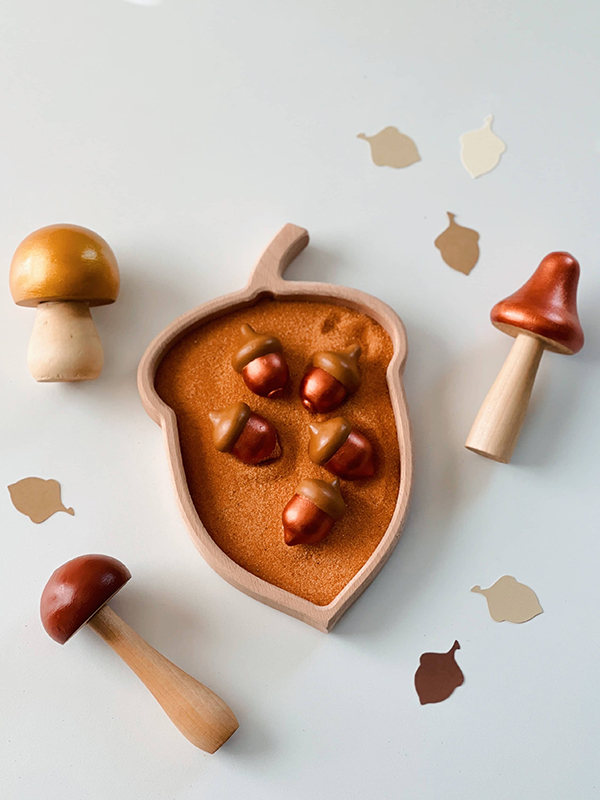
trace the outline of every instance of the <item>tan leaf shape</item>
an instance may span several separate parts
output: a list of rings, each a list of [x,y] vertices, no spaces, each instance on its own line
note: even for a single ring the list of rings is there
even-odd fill
[[[74,516],[74,510],[64,506],[61,500],[61,493],[60,484],[54,479],[45,480],[37,477],[30,477],[21,480],[14,484],[8,486],[9,491],[13,505],[19,511],[30,518],[35,523],[41,523],[58,511],[63,511]]]
[[[478,585],[473,587],[471,591],[476,593],[483,594],[486,598],[490,615],[496,622],[509,621],[515,623],[522,623],[530,620],[543,612],[535,592],[528,586],[519,582],[513,576],[505,575],[487,589],[483,589]]]
[[[461,149],[461,160],[471,177],[476,178],[493,170],[498,164],[502,155],[508,147],[492,130],[493,114],[485,118],[484,125],[479,129],[465,133],[460,137]]]
[[[399,131],[393,125],[384,129],[374,136],[370,137],[363,133],[358,134],[357,138],[365,140],[370,143],[372,160],[377,166],[387,166],[395,168],[403,168],[421,160],[416,145],[412,139]]]
[[[421,704],[436,703],[447,699],[464,681],[464,675],[455,660],[455,651],[460,649],[459,641],[455,641],[451,649],[445,653],[424,653],[420,658],[420,665],[415,674],[414,682]]]
[[[466,275],[470,274],[479,259],[480,251],[478,243],[480,237],[478,232],[472,229],[461,226],[455,222],[455,214],[447,212],[449,220],[449,227],[437,237],[434,243],[441,253],[443,260],[452,268]]]

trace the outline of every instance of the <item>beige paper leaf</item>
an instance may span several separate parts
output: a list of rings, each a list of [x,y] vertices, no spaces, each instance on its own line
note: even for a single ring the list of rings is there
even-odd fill
[[[41,523],[58,511],[63,511],[74,516],[74,510],[64,506],[61,500],[61,493],[60,484],[54,479],[45,480],[37,477],[30,477],[21,480],[14,484],[8,486],[9,491],[13,505],[19,511],[30,518],[35,523]]]
[[[365,140],[370,144],[372,160],[377,166],[387,166],[395,168],[403,168],[421,160],[420,156],[413,140],[390,125],[371,138],[363,133],[358,134],[357,138]]]
[[[487,601],[490,615],[496,622],[509,621],[515,623],[522,623],[530,620],[543,612],[536,595],[530,587],[517,581],[514,577],[505,575],[487,589],[483,589],[478,585],[473,587],[470,591],[485,595]]]
[[[465,275],[469,275],[479,259],[480,251],[478,243],[480,237],[478,231],[458,225],[455,221],[455,215],[448,211],[449,227],[437,237],[434,243],[441,253],[443,259],[449,266]]]
[[[490,115],[485,118],[482,128],[462,134],[460,138],[461,148],[461,160],[464,166],[474,179],[493,170],[498,164],[502,155],[508,147],[494,132],[491,127],[494,117]]]

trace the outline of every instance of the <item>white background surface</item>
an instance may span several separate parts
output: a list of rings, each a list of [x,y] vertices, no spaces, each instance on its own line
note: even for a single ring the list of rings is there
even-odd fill
[[[76,517],[59,514],[38,527],[12,509],[6,489],[1,504],[0,792],[2,800],[160,799],[335,800],[339,798],[588,800],[598,796],[598,505],[599,209],[598,5],[593,2],[400,2],[389,0],[167,0],[135,4],[118,0],[2,0],[0,30],[0,259],[6,270],[18,241],[38,226],[67,220],[96,229],[112,244],[121,265],[122,291],[117,304],[93,311],[107,354],[101,379],[86,385],[37,385],[26,371],[26,349],[34,312],[13,305],[7,288],[0,294],[2,451],[0,487],[30,475],[58,478]],[[311,244],[290,270],[292,276],[356,286],[388,301],[407,324],[410,351],[405,378],[414,429],[416,480],[411,514],[400,544],[379,578],[328,637],[246,597],[211,572],[194,548],[175,507],[160,431],[143,411],[135,385],[136,366],[147,344],[167,323],[199,303],[242,286],[257,255],[287,220],[309,228]],[[125,561],[134,577],[113,606],[159,650],[223,695],[240,718],[240,731],[215,757],[188,745],[126,666],[88,629],[62,649],[45,636],[38,618],[39,595],[50,572],[65,560],[85,552],[107,552]],[[588,343],[575,358],[545,354],[528,419],[512,465],[497,465],[462,448],[473,417],[512,343],[487,321],[490,307],[524,282],[546,251],[568,249],[581,261],[580,312]],[[535,588],[546,613],[524,626],[493,623],[472,584],[487,586],[507,572]],[[420,707],[412,682],[421,652],[448,650],[457,637],[465,684],[443,704]],[[481,125],[488,112],[509,148],[496,171],[474,182],[459,162],[458,136]],[[481,233],[481,260],[468,279],[445,266],[432,241],[447,226],[446,210]],[[375,167],[357,133],[372,134],[392,124],[416,140],[423,160],[403,171]]]

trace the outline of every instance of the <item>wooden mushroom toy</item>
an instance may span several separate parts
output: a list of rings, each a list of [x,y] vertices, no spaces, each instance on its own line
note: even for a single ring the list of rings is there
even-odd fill
[[[241,344],[232,359],[232,364],[235,370],[241,374],[246,385],[252,392],[262,397],[275,398],[282,396],[289,378],[289,371],[287,363],[282,353],[283,348],[279,339],[271,334],[258,334],[249,324],[245,323],[241,326]]]
[[[90,380],[99,377],[104,361],[102,345],[90,313],[90,307],[112,303],[117,299],[120,281],[117,262],[113,252],[105,240],[91,230],[74,225],[60,224],[42,228],[32,233],[21,242],[13,257],[10,270],[10,289],[16,305],[36,307],[37,311],[28,351],[28,365],[32,375],[38,382],[68,382]]]
[[[238,402],[220,411],[210,412],[209,417],[213,427],[213,442],[217,450],[230,454],[247,464],[256,464],[277,458],[281,453],[276,429],[270,422],[252,411],[246,403]]]
[[[526,412],[540,360],[545,349],[568,355],[576,354],[584,345],[584,336],[578,317],[576,299],[580,270],[578,261],[567,252],[552,252],[544,258],[530,279],[514,294],[494,306],[491,313],[492,324],[515,339],[511,352],[479,411],[465,445],[469,450],[502,463],[510,462]]]
[[[314,353],[312,360],[312,365],[305,375],[300,386],[300,395],[304,406],[312,413],[327,413],[333,411],[342,404],[348,395],[356,392],[360,384],[360,375],[358,367],[358,360],[361,354],[361,347],[357,343],[339,351],[325,351]]]
[[[238,723],[232,711],[215,693],[183,671],[156,651],[114,613],[106,604],[128,581],[131,575],[126,566],[114,558],[103,555],[83,555],[64,564],[52,574],[42,593],[40,608],[42,623],[49,636],[62,645],[86,623],[125,661],[151,692],[175,725],[192,744],[212,754],[238,729]]]
[[[293,497],[285,506],[282,517],[285,543],[291,546],[301,544],[316,544],[325,538],[330,532],[334,525],[345,513],[345,504],[339,489],[339,478],[330,483],[319,479],[305,479],[300,482]]]
[[[309,457],[312,462],[322,466],[331,473],[345,480],[373,477],[375,471],[373,447],[365,435],[354,428],[345,417],[337,417],[321,423],[310,423],[309,428],[310,433],[309,448]]]

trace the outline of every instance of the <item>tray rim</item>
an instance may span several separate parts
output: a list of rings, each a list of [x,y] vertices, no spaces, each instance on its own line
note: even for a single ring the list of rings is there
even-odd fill
[[[375,578],[393,551],[400,537],[408,512],[412,492],[413,474],[412,436],[407,403],[402,378],[408,350],[405,328],[399,316],[384,302],[359,290],[328,283],[287,281],[283,277],[284,270],[308,244],[309,236],[305,229],[288,223],[278,233],[260,257],[245,288],[206,302],[177,318],[153,339],[143,355],[138,370],[138,389],[145,411],[162,428],[177,503],[191,538],[205,560],[219,575],[236,588],[255,599],[296,618],[324,632],[328,632]],[[154,381],[158,366],[168,350],[190,331],[231,311],[250,306],[267,297],[284,300],[326,301],[358,310],[381,324],[392,340],[393,354],[386,371],[386,379],[395,420],[401,466],[398,496],[392,518],[378,545],[368,560],[328,605],[318,605],[255,576],[224,553],[212,538],[204,526],[191,498],[183,464],[175,411],[158,396]]]

